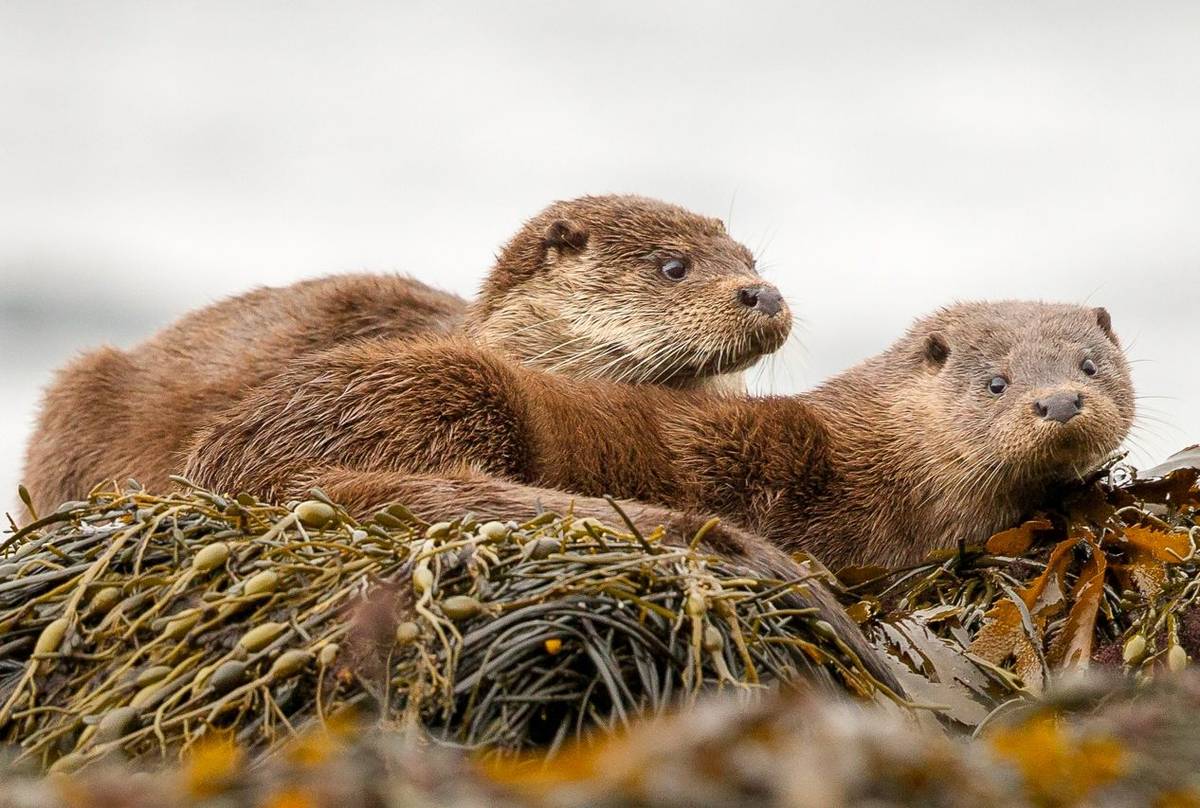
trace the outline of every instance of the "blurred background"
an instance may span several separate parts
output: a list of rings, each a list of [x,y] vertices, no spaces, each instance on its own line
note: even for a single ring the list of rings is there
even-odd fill
[[[1200,437],[1200,4],[1192,2],[678,2],[229,2],[4,2],[0,11],[0,505],[10,505],[40,392],[54,368],[82,350],[105,343],[129,347],[184,311],[251,287],[346,270],[402,271],[464,295],[473,294],[500,243],[550,200],[590,193],[637,191],[727,219],[804,320],[789,348],[753,375],[756,390],[787,392],[803,389],[885,346],[918,314],[959,298],[1028,297],[1106,305],[1130,350],[1143,414],[1133,441],[1134,459],[1147,466]]]

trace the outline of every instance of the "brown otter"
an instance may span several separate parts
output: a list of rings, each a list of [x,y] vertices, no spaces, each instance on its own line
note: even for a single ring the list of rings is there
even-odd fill
[[[466,318],[464,332],[477,344],[488,346],[526,365],[578,377],[695,388],[725,374],[736,373],[782,345],[790,329],[790,313],[777,289],[756,276],[754,257],[746,247],[729,238],[720,219],[702,217],[678,207],[635,196],[601,196],[556,203],[533,219],[505,247]]]
[[[245,490],[268,497],[299,496],[314,483],[361,514],[394,499],[435,514],[466,510],[502,517],[525,515],[536,502],[561,510],[574,498],[576,514],[606,515],[606,502],[563,494],[611,494],[671,508],[634,505],[643,519],[697,525],[703,514],[716,513],[786,549],[806,549],[828,564],[909,562],[958,540],[978,541],[1013,522],[1054,484],[1081,476],[1119,446],[1131,423],[1134,405],[1129,372],[1106,310],[1011,301],[954,305],[920,321],[888,350],[832,379],[811,393],[788,398],[739,399],[696,392],[561,379],[516,366],[462,341],[351,345],[298,361],[202,432],[190,453],[187,473],[198,482],[231,492]],[[746,552],[759,552],[762,546],[737,535]]]
[[[80,496],[104,480],[135,478],[154,489],[168,486],[168,475],[181,470],[181,452],[197,427],[279,372],[289,360],[351,341],[464,332],[476,342],[528,365],[571,375],[686,387],[723,386],[726,378],[782,344],[790,329],[790,315],[777,290],[757,277],[751,252],[728,236],[720,222],[659,201],[635,196],[598,196],[555,203],[527,223],[502,250],[474,305],[405,277],[361,274],[336,276],[251,292],[195,311],[130,352],[104,348],[85,355],[61,371],[45,396],[37,428],[28,447],[24,479],[40,510]]]

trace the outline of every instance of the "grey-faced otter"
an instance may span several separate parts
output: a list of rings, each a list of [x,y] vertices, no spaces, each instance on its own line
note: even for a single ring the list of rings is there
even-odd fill
[[[395,499],[434,513],[463,510],[503,517],[525,515],[538,502],[560,509],[569,505],[568,491],[591,497],[606,493],[644,502],[637,514],[649,520],[695,524],[716,513],[788,550],[806,549],[828,565],[906,563],[959,540],[980,541],[1035,506],[1051,485],[1081,476],[1119,446],[1132,422],[1134,405],[1129,371],[1105,310],[1027,302],[958,304],[919,321],[892,347],[803,396],[750,399],[713,396],[701,392],[574,381],[524,369],[461,341],[433,341],[397,347],[361,343],[300,360],[202,432],[191,450],[187,473],[203,485],[279,498],[298,496],[314,483],[361,514]],[[577,514],[606,515],[606,502],[574,497]],[[761,544],[737,535],[745,553],[763,552]]]
[[[470,308],[462,299],[399,276],[358,274],[335,276],[251,292],[195,311],[129,352],[106,347],[83,356],[60,372],[45,396],[36,430],[29,443],[23,479],[41,510],[84,495],[99,482],[133,477],[151,488],[166,488],[169,475],[182,469],[182,452],[196,428],[272,377],[290,360],[348,342],[460,333],[518,362],[564,374],[686,387],[726,386],[730,375],[782,344],[790,329],[790,315],[777,290],[757,276],[750,251],[727,235],[721,222],[656,200],[633,196],[599,196],[554,203],[525,225],[500,253],[477,301]]]
[[[844,372],[799,399],[821,427],[820,447],[800,438],[800,449],[811,457],[820,486],[788,494],[777,463],[768,451],[751,449],[749,437],[713,444],[720,434],[748,421],[738,407],[725,406],[729,426],[712,430],[709,440],[690,443],[700,491],[727,490],[732,497],[721,508],[785,547],[806,550],[833,565],[857,563],[904,564],[923,558],[931,550],[952,547],[958,541],[979,543],[1037,507],[1056,485],[1080,480],[1122,445],[1133,421],[1135,400],[1128,366],[1106,309],[1005,300],[1004,302],[955,304],[919,321],[888,350]],[[762,457],[758,478],[780,481],[757,492],[750,485],[735,493],[723,477],[703,470],[704,451],[715,457]],[[783,438],[788,442],[772,451],[792,457],[797,438]],[[758,410],[746,425],[750,430],[765,425]],[[721,418],[705,417],[704,427],[719,426]]]

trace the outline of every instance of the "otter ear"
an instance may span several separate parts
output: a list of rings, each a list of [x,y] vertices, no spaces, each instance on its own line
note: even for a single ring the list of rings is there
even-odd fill
[[[580,252],[586,247],[589,237],[587,229],[572,220],[566,219],[558,219],[551,223],[545,232],[544,241],[546,247],[569,252]]]
[[[1108,338],[1114,343],[1119,343],[1112,327],[1111,314],[1103,307],[1097,307],[1093,309],[1097,323]]]
[[[928,335],[925,340],[923,348],[924,359],[931,364],[937,367],[944,365],[950,354],[950,347],[944,335],[938,332],[935,332]]]

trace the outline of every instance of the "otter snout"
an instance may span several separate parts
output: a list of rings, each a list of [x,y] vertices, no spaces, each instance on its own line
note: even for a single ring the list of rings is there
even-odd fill
[[[783,309],[784,305],[782,296],[774,286],[764,284],[740,288],[737,294],[738,303],[750,309],[761,312],[767,316],[773,317],[779,314]]]
[[[1036,400],[1032,406],[1036,415],[1045,420],[1053,421],[1064,424],[1068,422],[1083,410],[1083,395],[1076,391],[1056,393]]]

